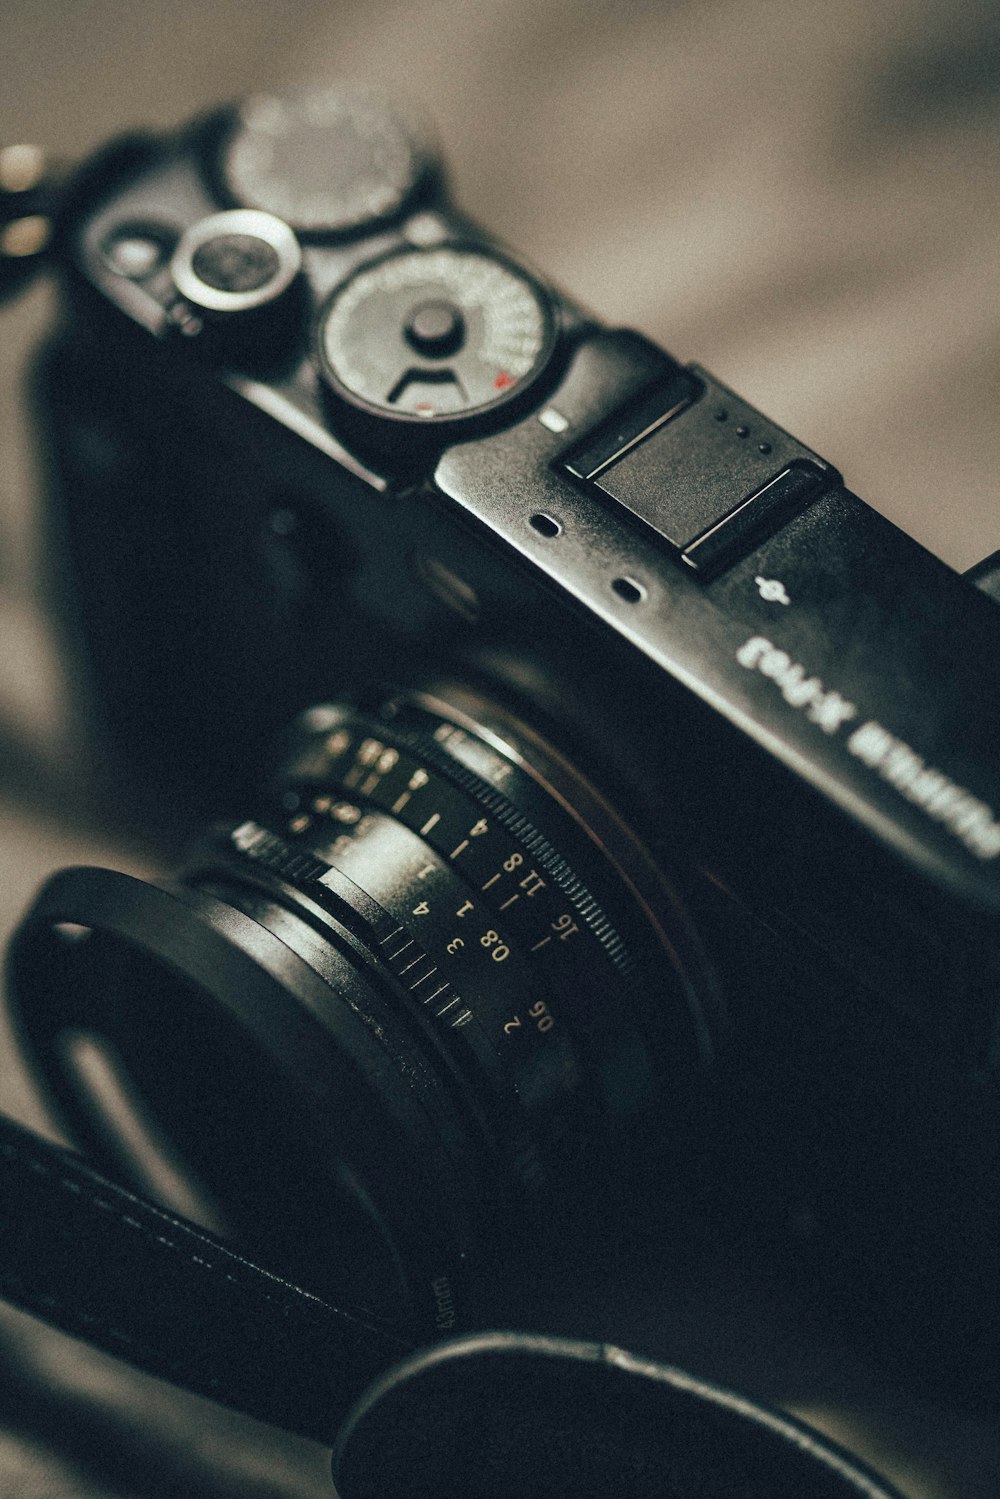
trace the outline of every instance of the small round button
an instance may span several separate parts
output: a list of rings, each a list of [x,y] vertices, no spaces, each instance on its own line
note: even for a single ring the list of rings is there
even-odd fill
[[[462,346],[465,336],[465,323],[460,309],[452,303],[438,300],[425,302],[416,307],[410,314],[405,327],[405,335],[408,342],[415,351],[427,357],[438,358],[447,357],[457,352]]]
[[[216,290],[232,293],[255,292],[273,282],[280,269],[279,256],[273,245],[255,236],[229,233],[217,235],[200,246],[192,258],[192,267],[201,282]]]
[[[128,224],[119,226],[101,244],[101,253],[105,263],[114,273],[131,280],[143,280],[161,267],[168,258],[175,236],[165,229],[144,224]]]
[[[246,313],[272,304],[289,288],[301,269],[301,251],[294,232],[279,218],[259,210],[236,210],[208,216],[191,227],[181,238],[170,265],[174,283],[182,297],[198,309],[217,314]]]

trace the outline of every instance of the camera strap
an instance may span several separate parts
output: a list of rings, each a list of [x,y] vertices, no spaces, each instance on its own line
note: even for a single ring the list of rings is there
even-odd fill
[[[334,1478],[342,1499],[509,1499],[513,1495],[601,1499],[614,1492],[636,1499],[702,1499],[724,1493],[737,1499],[782,1499],[807,1492],[813,1499],[901,1499],[898,1494],[847,1454],[793,1419],[679,1371],[600,1344],[505,1332],[468,1336],[409,1356],[404,1344],[355,1311],[334,1307],[242,1258],[215,1237],[108,1180],[81,1159],[0,1116],[0,1295],[44,1320],[173,1383],[334,1447]]]
[[[54,1146],[0,1115],[0,1295],[66,1331],[165,1379],[277,1425],[331,1445],[344,1415],[372,1380],[410,1350],[408,1345],[350,1311],[336,1308],[249,1262],[211,1235],[107,1179],[74,1153]]]

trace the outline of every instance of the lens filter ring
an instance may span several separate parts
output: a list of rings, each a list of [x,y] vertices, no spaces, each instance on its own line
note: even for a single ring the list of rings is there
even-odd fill
[[[449,1331],[474,1317],[467,1266],[483,1262],[481,1191],[450,1098],[377,988],[329,939],[321,944],[258,901],[254,916],[201,892],[164,890],[107,870],[69,869],[43,889],[9,950],[9,985],[16,1024],[29,1059],[73,1141],[101,1166],[184,1213],[191,1203],[172,1201],[162,1186],[161,1160],[149,1161],[149,1131],[137,1151],[114,1100],[110,1110],[75,1066],[67,1042],[84,1034],[120,1063],[133,1093],[195,1181],[208,1183],[210,1198],[224,1205],[223,1232],[270,1266],[327,1296],[352,1297],[425,1337]]]

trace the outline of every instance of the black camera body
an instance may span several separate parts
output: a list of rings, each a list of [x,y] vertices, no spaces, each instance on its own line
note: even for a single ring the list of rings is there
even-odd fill
[[[261,900],[308,876],[360,911],[335,843],[367,818],[427,839],[442,869],[476,853],[472,826],[494,816],[514,840],[467,877],[489,921],[475,929],[484,971],[500,949],[556,948],[592,900],[590,937],[616,975],[583,1003],[582,1069],[602,1076],[598,1112],[618,1141],[610,1163],[632,1193],[641,1167],[732,1202],[739,1183],[797,1224],[821,1259],[921,1324],[968,1328],[964,1349],[998,1347],[995,1301],[1000,1121],[995,1073],[1000,882],[1000,761],[992,719],[1000,691],[1000,615],[991,601],[850,494],[833,468],[699,368],[682,366],[636,333],[604,329],[452,208],[425,131],[361,89],[314,89],[221,112],[174,137],[119,142],[79,174],[62,217],[65,321],[42,361],[37,392],[55,468],[53,527],[72,587],[81,658],[115,764],[183,806],[237,811],[273,772],[276,735],[303,709],[270,817],[230,825],[188,865],[213,900],[253,886]],[[600,963],[591,956],[517,1003],[460,1000],[442,1026],[469,1010],[491,1055],[527,1030],[558,1035]],[[541,1091],[564,1100],[538,1127],[561,1137],[555,1176],[587,1177],[588,1148],[566,1117],[574,1060],[562,1054]],[[461,1326],[454,1271],[428,1267],[432,1326]],[[459,901],[428,953],[442,973],[462,928]],[[520,913],[560,891],[541,923],[507,931],[500,895]],[[496,1086],[526,1108],[535,1075],[527,1065]],[[405,807],[414,778],[438,776],[443,801]],[[458,792],[474,820],[441,840]],[[508,796],[530,832],[483,789]],[[635,1147],[637,1118],[662,1127]]]

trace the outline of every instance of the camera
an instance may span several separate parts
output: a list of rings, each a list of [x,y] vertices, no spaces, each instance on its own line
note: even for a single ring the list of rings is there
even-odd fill
[[[636,332],[606,329],[452,205],[429,127],[364,87],[333,85],[258,97],[167,136],[119,140],[76,172],[58,223],[64,318],[38,366],[36,402],[52,465],[50,528],[73,602],[67,622],[118,795],[144,794],[163,823],[217,818],[163,890],[102,870],[70,870],[45,889],[13,948],[13,1004],[29,1056],[86,1152],[324,1295],[343,1291],[425,1340],[526,1311],[577,1327],[595,1306],[576,1286],[623,1273],[632,1253],[745,1220],[873,1308],[898,1338],[928,1344],[938,1373],[973,1383],[996,1357],[999,1112],[995,1069],[1000,788],[993,721],[1000,647],[997,605],[852,496],[835,469],[699,366],[683,366]]]

